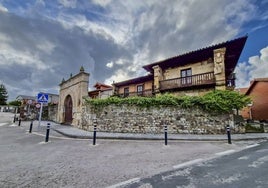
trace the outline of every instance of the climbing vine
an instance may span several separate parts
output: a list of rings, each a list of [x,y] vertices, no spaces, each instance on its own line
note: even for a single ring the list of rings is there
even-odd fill
[[[206,111],[219,114],[231,112],[234,109],[240,109],[244,107],[251,102],[250,98],[244,95],[239,94],[238,92],[226,90],[222,91],[223,90],[216,90],[208,93],[202,96],[176,96],[171,94],[167,94],[159,95],[155,97],[134,97],[120,98],[115,96],[104,99],[95,99],[85,98],[86,104],[91,104],[96,110],[104,107],[110,105],[134,105],[142,108],[155,107],[171,106],[175,106],[183,108],[200,108]]]

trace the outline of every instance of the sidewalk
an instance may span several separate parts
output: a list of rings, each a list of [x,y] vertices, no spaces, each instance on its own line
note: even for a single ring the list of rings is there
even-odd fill
[[[119,139],[140,140],[163,140],[164,138],[164,133],[162,134],[151,134],[119,133],[97,132],[97,138],[100,139]],[[67,125],[61,125],[53,122],[49,122],[52,130],[53,130],[63,135],[68,137],[75,138],[89,139],[93,137],[93,132],[86,131]],[[168,140],[175,140],[196,141],[223,141],[227,140],[227,135],[207,135],[187,134],[168,134]],[[248,133],[246,134],[232,134],[231,136],[232,140],[238,141],[241,140],[251,140],[268,139],[268,133]],[[42,124],[45,125],[48,123],[43,121]]]

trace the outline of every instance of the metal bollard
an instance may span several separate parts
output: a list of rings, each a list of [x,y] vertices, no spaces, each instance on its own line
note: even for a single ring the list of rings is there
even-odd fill
[[[16,119],[16,113],[14,116],[13,123],[15,123]]]
[[[93,135],[93,145],[96,145],[96,136],[97,124],[97,120],[95,119],[93,119],[94,130]]]
[[[29,133],[32,133],[33,121],[32,119],[31,121],[29,131]]]
[[[231,133],[230,128],[227,124],[226,130],[228,139],[228,144],[232,144],[231,139],[231,135],[230,131]]]
[[[50,141],[49,140],[49,135],[50,127],[50,123],[47,123],[47,128],[45,141],[46,142]]]
[[[167,145],[167,132],[168,128],[167,130],[167,125],[164,125],[164,131],[165,141],[165,145]]]
[[[18,126],[21,126],[21,118],[19,118],[19,121]]]

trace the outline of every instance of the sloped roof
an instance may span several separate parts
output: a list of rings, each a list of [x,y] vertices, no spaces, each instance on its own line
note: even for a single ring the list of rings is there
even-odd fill
[[[94,86],[95,87],[102,86],[108,88],[112,88],[112,86],[101,83],[97,82]]]
[[[154,75],[150,74],[145,76],[135,78],[128,80],[116,83],[113,84],[113,85],[118,87],[121,86],[132,84],[136,84],[148,81],[153,80],[153,76]]]
[[[268,78],[256,78],[252,81],[251,82],[250,87],[248,89],[245,94],[248,95],[249,95],[252,90],[258,81],[259,82],[268,82]]]
[[[112,86],[104,84],[98,82],[93,86],[96,88],[99,86],[103,86],[101,87],[103,88],[94,90],[88,91],[89,96],[91,94],[92,94],[100,92],[112,90],[114,88]]]
[[[243,36],[243,37],[228,41],[214,45],[204,48],[193,51],[180,55],[173,57],[160,61],[147,65],[143,66],[144,69],[152,73],[153,73],[153,67],[157,65],[158,65],[163,69],[186,65],[192,63],[198,62],[206,60],[211,57],[213,57],[213,50],[221,48],[226,47],[225,62],[226,73],[227,77],[230,73],[232,73],[235,68],[238,61],[241,53],[243,49],[248,36]]]
[[[16,99],[25,100],[25,99],[28,100],[36,100],[37,98],[38,97],[24,95],[20,95],[16,97]]]

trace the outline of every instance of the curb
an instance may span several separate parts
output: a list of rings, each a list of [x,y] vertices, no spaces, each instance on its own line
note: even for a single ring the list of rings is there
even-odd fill
[[[126,140],[164,140],[164,135],[163,138],[157,137],[144,137],[126,136],[97,136],[98,139],[107,139]],[[168,140],[173,141],[171,140],[184,141],[218,141],[218,142],[222,141],[226,141],[229,139],[217,138],[210,138],[212,139],[206,138],[168,138]],[[93,136],[83,135],[78,135],[66,133],[63,131],[58,130],[60,129],[51,128],[55,131],[67,137],[73,138],[88,139],[93,139]],[[250,138],[232,138],[233,141],[242,141],[259,140],[268,140],[268,138],[266,137],[254,137]]]

